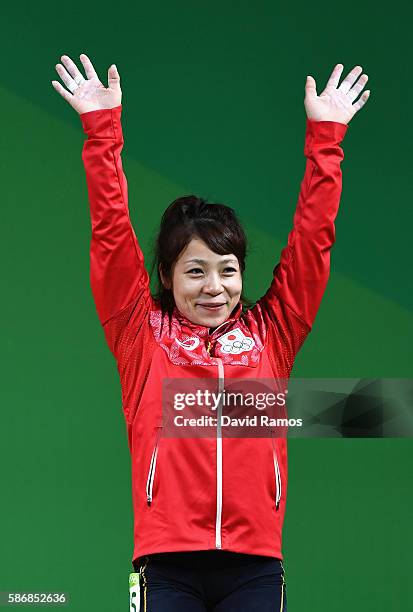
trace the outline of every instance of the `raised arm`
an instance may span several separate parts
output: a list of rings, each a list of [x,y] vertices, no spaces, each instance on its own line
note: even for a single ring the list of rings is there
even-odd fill
[[[121,105],[114,108],[88,112],[80,116],[84,130],[88,137],[84,144],[82,156],[86,173],[91,215],[92,231],[90,250],[90,269],[91,285],[99,317],[102,325],[127,306],[142,293],[142,308],[149,299],[149,279],[144,264],[143,255],[131,224],[128,209],[128,195],[126,178],[122,168],[121,153],[123,142],[121,123]]]
[[[127,181],[122,167],[121,152],[124,144],[121,123],[121,101],[120,78],[115,66],[111,66],[108,73],[109,88],[103,86],[87,56],[80,55],[88,79],[84,78],[70,58],[62,56],[64,67],[58,63],[56,70],[71,93],[62,87],[59,82],[53,80],[53,86],[71,105],[79,114],[87,139],[84,144],[82,156],[86,173],[92,229],[90,252],[90,276],[92,290],[99,318],[103,327],[133,302],[137,304],[142,317],[150,306],[149,278],[144,265],[143,256],[130,221],[128,206]],[[111,334],[110,348],[114,352],[117,339]],[[123,331],[117,325],[118,335]]]
[[[271,286],[265,295],[258,303],[269,318],[282,327],[285,336],[290,338],[292,355],[296,352],[306,334],[311,328],[321,301],[330,274],[330,252],[335,240],[334,222],[338,211],[342,186],[341,162],[344,156],[340,143],[344,138],[349,120],[365,103],[369,95],[367,90],[357,102],[353,104],[369,78],[365,74],[354,84],[362,71],[360,66],[355,67],[337,88],[343,66],[339,63],[333,71],[323,93],[318,98],[314,79],[307,76],[305,103],[307,117],[304,152],[307,158],[304,177],[302,181],[292,229],[288,237],[287,245],[282,251],[280,261],[274,270]]]

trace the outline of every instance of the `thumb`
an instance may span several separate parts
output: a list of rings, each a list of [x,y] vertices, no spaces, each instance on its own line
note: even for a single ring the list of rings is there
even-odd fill
[[[307,78],[305,88],[306,96],[311,97],[309,98],[315,97],[317,96],[316,85],[315,79],[311,76],[307,76]]]
[[[114,64],[109,67],[108,72],[108,85],[110,89],[115,89],[113,90],[119,89],[120,91],[120,76],[118,72],[115,64]]]

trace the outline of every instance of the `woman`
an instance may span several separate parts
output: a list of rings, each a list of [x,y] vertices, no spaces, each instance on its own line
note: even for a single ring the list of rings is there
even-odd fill
[[[307,77],[304,102],[307,118],[305,142],[306,168],[291,232],[267,293],[251,308],[243,310],[242,277],[245,266],[246,238],[233,210],[221,204],[210,204],[192,195],[173,201],[163,216],[155,253],[160,293],[152,297],[143,256],[129,220],[127,185],[120,158],[122,145],[120,77],[114,65],[109,68],[107,89],[100,81],[88,56],[81,54],[86,80],[68,56],[55,67],[67,90],[57,81],[51,82],[58,93],[79,113],[87,137],[82,156],[86,172],[92,223],[91,256],[91,284],[97,310],[109,346],[117,362],[131,454],[135,524],[133,564],[141,579],[141,603],[143,610],[229,611],[286,610],[285,578],[282,563],[281,539],[287,488],[287,439],[271,434],[268,438],[223,437],[219,418],[226,412],[221,399],[217,405],[217,425],[209,437],[166,437],[162,411],[163,381],[172,379],[194,389],[199,379],[208,380],[222,394],[226,379],[288,379],[297,352],[310,331],[329,276],[330,251],[335,239],[334,224],[341,192],[341,144],[352,116],[365,104],[370,92],[361,93],[368,78],[357,65],[339,85],[343,65],[336,65],[321,96],[317,96],[315,79]]]

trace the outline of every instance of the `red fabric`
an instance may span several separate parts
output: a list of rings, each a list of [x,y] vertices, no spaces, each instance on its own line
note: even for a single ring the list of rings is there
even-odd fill
[[[216,438],[167,438],[162,436],[162,378],[210,378],[218,381],[220,373],[226,378],[288,378],[296,355],[311,328],[329,276],[330,251],[335,239],[334,223],[340,200],[342,150],[339,145],[347,130],[345,124],[307,120],[304,150],[307,160],[292,229],[268,291],[250,310],[243,312],[239,304],[226,323],[210,334],[208,328],[192,324],[175,309],[171,317],[163,314],[150,292],[143,256],[129,218],[127,184],[121,161],[123,138],[120,118],[122,106],[111,109],[94,111],[80,115],[86,136],[82,156],[86,172],[92,224],[91,255],[91,285],[97,311],[109,347],[117,362],[132,465],[132,488],[134,511],[134,559],[150,553],[218,549],[282,558],[282,534],[287,488],[287,441],[283,438],[222,438],[222,450]],[[228,343],[228,332],[245,338],[241,350]],[[148,484],[152,498],[148,505]]]

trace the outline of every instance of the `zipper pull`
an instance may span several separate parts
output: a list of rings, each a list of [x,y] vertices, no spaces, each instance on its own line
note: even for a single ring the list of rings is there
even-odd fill
[[[208,341],[207,353],[210,355],[211,343],[212,342]]]

